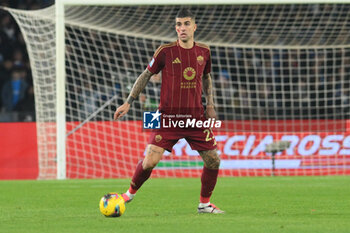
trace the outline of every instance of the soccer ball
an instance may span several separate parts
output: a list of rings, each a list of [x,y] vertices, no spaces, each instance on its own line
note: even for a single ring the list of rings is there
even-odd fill
[[[120,217],[125,211],[125,202],[123,198],[120,194],[116,193],[108,193],[102,197],[99,204],[100,212],[107,217]]]

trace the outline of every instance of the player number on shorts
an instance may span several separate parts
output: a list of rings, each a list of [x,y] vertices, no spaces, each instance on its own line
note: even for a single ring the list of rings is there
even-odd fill
[[[213,146],[215,146],[217,143],[215,139],[215,136],[211,137],[210,138],[210,134],[211,132],[213,136],[213,134],[212,129],[206,129],[202,132],[205,133],[206,133],[206,137],[205,141],[209,141],[214,140]]]

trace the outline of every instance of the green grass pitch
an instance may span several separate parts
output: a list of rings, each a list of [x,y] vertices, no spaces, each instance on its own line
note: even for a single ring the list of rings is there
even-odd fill
[[[182,233],[207,232],[237,232],[247,233],[251,232],[266,233],[276,232],[307,233],[324,233],[350,232],[350,177],[270,177],[220,178],[211,201],[227,212],[223,215],[197,214],[196,209],[198,202],[200,186],[200,178],[192,179],[188,178],[180,179],[152,179],[148,180],[131,203],[127,204],[126,211],[121,218],[107,218],[101,215],[98,208],[100,198],[107,192],[122,192],[127,189],[129,180],[120,179],[46,181],[0,181],[0,232],[36,232],[123,232],[127,233],[140,232],[178,232]]]

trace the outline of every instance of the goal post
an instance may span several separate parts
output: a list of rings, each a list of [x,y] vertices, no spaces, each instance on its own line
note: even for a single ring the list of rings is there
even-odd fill
[[[65,14],[64,9],[65,5],[64,1],[56,0],[55,11],[56,15],[55,19],[56,33],[56,89],[57,87],[56,96],[56,138],[57,168],[57,179],[66,179],[66,104],[66,85],[65,78],[66,80],[65,67],[65,53],[66,49],[65,44]]]
[[[19,25],[26,41],[33,74],[36,104],[39,158],[39,179],[93,178],[110,177],[130,177],[137,161],[143,157],[149,133],[142,130],[142,112],[155,111],[159,102],[160,76],[154,77],[129,112],[121,121],[112,122],[114,109],[125,100],[135,79],[144,70],[158,46],[176,40],[172,25],[176,12],[183,6],[189,6],[197,16],[198,24],[195,39],[209,45],[211,49],[213,86],[217,113],[224,123],[222,128],[214,132],[218,143],[218,150],[222,160],[220,174],[224,176],[271,175],[271,156],[267,146],[276,141],[289,141],[289,147],[276,155],[276,175],[316,175],[349,174],[350,154],[349,110],[350,106],[350,41],[348,20],[350,16],[350,1],[290,1],[260,0],[232,1],[225,0],[187,1],[145,1],[85,0],[57,0],[55,6],[36,11],[26,11],[7,9],[14,17]],[[198,155],[184,140],[180,140],[171,153],[166,153],[153,174],[158,177],[199,177],[203,163]]]

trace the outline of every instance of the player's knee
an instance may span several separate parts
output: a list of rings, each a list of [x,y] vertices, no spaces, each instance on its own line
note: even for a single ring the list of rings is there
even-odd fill
[[[142,166],[144,170],[149,170],[154,168],[158,163],[162,157],[163,153],[164,153],[164,149],[160,147],[153,145],[149,145],[147,148],[146,156],[144,160],[143,161]]]
[[[150,170],[154,168],[158,163],[158,161],[150,159],[144,159],[143,163],[142,164],[143,169],[146,170]]]
[[[205,167],[209,168],[210,169],[219,169],[220,165],[220,158],[217,156],[214,157],[208,160],[204,160],[204,163]]]
[[[216,150],[212,150],[210,151],[199,151],[200,154],[204,162],[205,167],[209,168],[210,169],[219,169],[220,163],[220,158]]]
[[[207,168],[212,169],[219,169],[221,160],[220,160],[219,156],[215,156],[215,158],[208,164]]]

